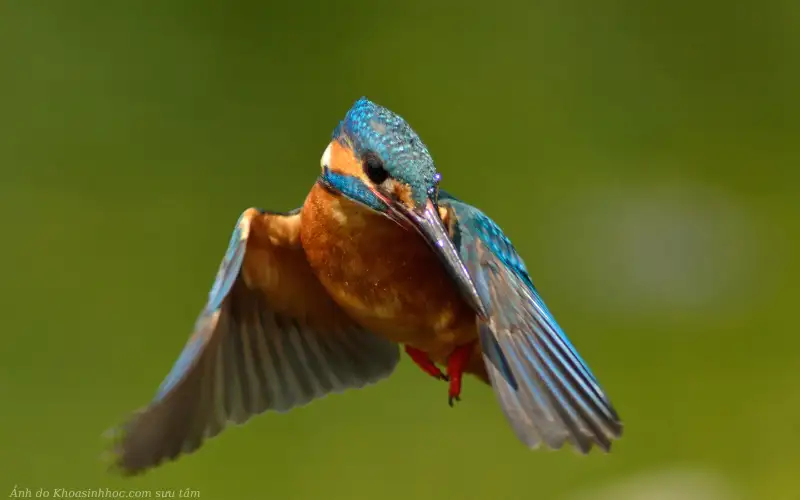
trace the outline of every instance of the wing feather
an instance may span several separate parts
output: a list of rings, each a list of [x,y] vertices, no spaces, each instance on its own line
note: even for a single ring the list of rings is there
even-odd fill
[[[610,450],[612,441],[622,435],[622,422],[594,376],[561,329],[535,289],[524,263],[508,239],[494,222],[479,210],[443,192],[440,196],[440,206],[446,210],[446,220],[462,260],[469,270],[488,316],[479,326],[480,340],[488,375],[505,415],[521,441],[533,448],[543,443],[552,448],[560,448],[568,441],[580,452],[587,453],[594,444],[606,451]]]
[[[217,435],[229,424],[242,424],[255,415],[269,410],[283,412],[308,403],[327,394],[364,386],[388,377],[399,361],[399,347],[359,327],[336,306],[313,275],[299,244],[299,210],[281,215],[248,208],[241,216],[234,230],[205,307],[196,321],[193,334],[149,405],[138,412],[117,430],[114,448],[115,464],[123,473],[134,474],[198,449],[204,440]]]

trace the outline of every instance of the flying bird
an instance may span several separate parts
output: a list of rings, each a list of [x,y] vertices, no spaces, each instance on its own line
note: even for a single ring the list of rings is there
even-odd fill
[[[463,374],[470,374],[493,388],[500,406],[519,439],[529,447],[561,448],[567,442],[583,454],[595,446],[607,452],[622,432],[622,422],[599,383],[557,323],[534,286],[524,262],[500,227],[480,210],[438,188],[441,177],[426,146],[403,118],[363,97],[356,102],[335,129],[321,159],[321,172],[301,207],[285,213],[249,208],[240,215],[205,305],[180,356],[149,404],[116,429],[112,452],[117,469],[132,475],[192,452],[231,423],[240,424],[265,411],[285,412],[330,393],[363,387],[388,377],[398,365],[401,348],[427,375],[447,382],[450,406],[461,397]]]

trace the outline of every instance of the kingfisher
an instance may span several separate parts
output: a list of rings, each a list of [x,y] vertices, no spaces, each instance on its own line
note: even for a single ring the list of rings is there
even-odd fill
[[[566,442],[583,455],[595,446],[607,453],[622,433],[622,422],[602,388],[543,302],[520,255],[498,225],[480,210],[438,188],[441,178],[426,145],[402,117],[363,97],[355,103],[335,129],[321,159],[321,172],[301,207],[284,213],[250,207],[240,215],[208,296],[187,343],[151,402],[116,429],[112,453],[115,466],[125,474],[137,474],[194,451],[229,425],[246,423],[252,416],[268,411],[285,412],[328,394],[368,386],[388,377],[400,362],[401,348],[424,373],[447,383],[449,406],[460,400],[465,373],[492,387],[500,406],[517,437],[528,447],[562,448]]]

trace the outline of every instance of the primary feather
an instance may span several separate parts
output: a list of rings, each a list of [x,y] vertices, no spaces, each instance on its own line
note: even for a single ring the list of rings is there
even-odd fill
[[[615,410],[588,367],[578,354],[545,305],[534,286],[523,261],[509,240],[494,222],[477,209],[442,191],[439,201],[440,206],[448,210],[451,236],[475,283],[487,313],[487,318],[479,321],[479,336],[489,377],[503,410],[519,438],[530,447],[536,447],[543,442],[551,448],[560,448],[566,442],[572,443],[580,452],[587,453],[594,443],[607,452],[610,448],[612,440],[621,436],[622,424]]]
[[[387,377],[399,362],[399,349],[395,344],[376,336],[353,323],[331,300],[313,275],[299,246],[280,244],[278,234],[294,227],[290,218],[299,216],[299,212],[278,214],[249,209],[239,219],[209,295],[208,300],[195,325],[194,332],[151,403],[119,428],[114,449],[117,467],[126,474],[134,474],[198,449],[205,439],[215,436],[231,423],[240,424],[264,410],[286,411],[329,393],[361,387]],[[296,241],[296,235],[290,236],[283,240]]]

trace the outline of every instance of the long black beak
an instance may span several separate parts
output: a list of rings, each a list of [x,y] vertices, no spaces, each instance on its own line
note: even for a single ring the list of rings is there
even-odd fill
[[[410,225],[422,236],[437,255],[456,284],[463,297],[482,318],[486,318],[487,314],[479,295],[474,282],[458,253],[439,215],[437,208],[431,200],[427,200],[425,206],[420,209],[409,210],[402,202],[392,200],[389,204],[392,215],[405,225]]]

